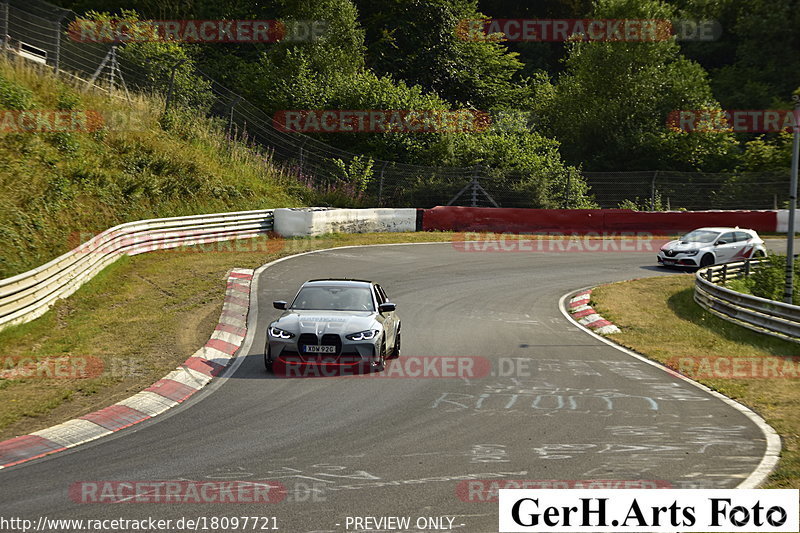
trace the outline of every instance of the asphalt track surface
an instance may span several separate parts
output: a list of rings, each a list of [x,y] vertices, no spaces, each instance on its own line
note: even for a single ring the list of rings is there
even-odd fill
[[[8,518],[147,518],[274,516],[279,530],[293,532],[346,531],[347,516],[396,516],[453,518],[453,528],[467,532],[497,532],[497,503],[481,501],[485,495],[464,490],[463,480],[646,480],[679,488],[735,488],[758,466],[766,447],[763,432],[740,411],[688,383],[606,345],[574,326],[559,310],[558,301],[566,292],[605,282],[673,273],[654,267],[654,253],[465,253],[445,244],[366,247],[324,251],[291,258],[265,269],[258,279],[258,326],[249,350],[229,374],[181,406],[155,419],[69,451],[0,471],[0,516]],[[274,299],[290,299],[303,281],[323,277],[347,277],[378,280],[398,307],[403,326],[402,357],[387,368],[398,377],[279,378],[265,373],[262,356],[267,324],[280,314],[270,306]],[[69,487],[79,481],[224,480],[282,483],[287,492],[282,502],[266,504],[158,504],[146,503],[82,504],[70,499]],[[488,359],[493,374],[457,378],[401,377],[394,366],[427,357],[475,357],[479,368]]]

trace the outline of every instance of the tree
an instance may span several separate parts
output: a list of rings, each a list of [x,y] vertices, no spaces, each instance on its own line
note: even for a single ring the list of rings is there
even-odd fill
[[[477,1],[470,0],[356,0],[367,30],[368,66],[380,75],[389,75],[405,81],[410,85],[420,85],[425,91],[435,93],[454,105],[486,110],[515,106],[523,102],[530,96],[526,81],[517,75],[524,65],[497,39],[474,39],[457,30],[462,24],[486,18],[477,10]]]
[[[727,165],[736,142],[730,133],[682,132],[667,127],[667,117],[671,111],[720,108],[712,95],[707,74],[701,66],[683,57],[673,37],[667,40],[636,42],[615,41],[569,42],[564,72],[554,84],[540,77],[536,86],[537,112],[542,116],[546,131],[559,140],[566,159],[573,164],[584,163],[588,170],[716,170]],[[672,19],[673,13],[670,8],[657,0],[599,0],[591,17],[605,19]]]

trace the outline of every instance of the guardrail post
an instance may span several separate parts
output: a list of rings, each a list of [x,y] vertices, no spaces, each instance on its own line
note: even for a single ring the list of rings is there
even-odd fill
[[[723,264],[722,269],[722,284],[725,285],[727,281],[728,264]]]
[[[749,277],[749,276],[751,272],[751,266],[750,259],[747,259],[745,262],[745,277]]]

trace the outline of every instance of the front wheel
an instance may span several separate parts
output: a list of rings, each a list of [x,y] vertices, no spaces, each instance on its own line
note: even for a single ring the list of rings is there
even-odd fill
[[[390,359],[394,359],[399,358],[400,354],[401,342],[401,335],[399,331],[398,331],[396,335],[395,342],[390,357]]]
[[[385,344],[386,343],[382,344],[380,349],[379,360],[373,363],[373,365],[376,371],[382,371],[385,369],[386,357],[386,348]]]
[[[700,264],[700,268],[710,266],[715,263],[714,262],[714,258],[712,254],[708,253],[701,258]]]

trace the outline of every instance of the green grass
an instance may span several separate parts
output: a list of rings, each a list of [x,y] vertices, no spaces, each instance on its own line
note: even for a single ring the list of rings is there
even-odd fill
[[[228,211],[307,205],[309,190],[281,171],[268,156],[225,138],[223,123],[179,111],[166,121],[160,115],[164,104],[159,98],[134,94],[131,101],[89,89],[86,85],[66,77],[56,78],[51,71],[22,61],[12,62],[0,58],[0,110],[55,110],[92,111],[106,117],[112,111],[132,117],[133,129],[108,123],[102,130],[91,132],[29,133],[0,133],[0,279],[31,269],[74,247],[79,233],[97,233],[119,223],[148,218]]]
[[[594,289],[591,296],[592,305],[605,317],[620,327],[621,332],[610,337],[616,342],[659,362],[674,366],[674,358],[703,356],[714,357],[753,358],[781,365],[794,361],[793,367],[797,368],[800,355],[800,345],[757,333],[725,321],[705,311],[693,301],[693,276],[680,275],[643,279],[606,285]],[[715,390],[746,405],[762,416],[781,436],[783,448],[779,464],[766,486],[773,488],[800,488],[800,377],[791,376],[756,379],[726,379],[688,374],[694,379]]]

